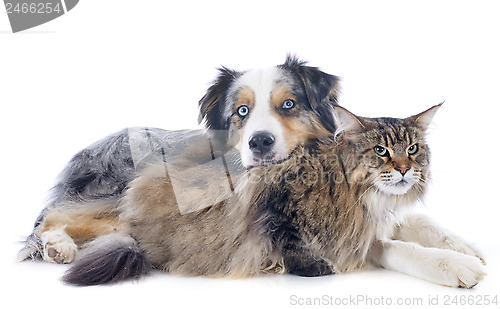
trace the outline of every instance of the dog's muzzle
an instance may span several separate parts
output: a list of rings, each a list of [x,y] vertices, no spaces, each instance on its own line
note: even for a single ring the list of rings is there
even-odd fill
[[[274,145],[275,139],[273,134],[269,132],[265,131],[259,131],[254,134],[249,140],[249,148],[255,156],[258,156],[264,158],[271,153],[271,151]]]

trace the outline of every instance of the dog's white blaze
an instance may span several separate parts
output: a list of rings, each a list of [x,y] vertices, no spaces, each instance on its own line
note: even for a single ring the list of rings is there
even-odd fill
[[[283,78],[282,72],[276,67],[266,69],[249,71],[240,77],[235,84],[236,89],[247,87],[253,90],[255,97],[255,101],[244,126],[241,141],[241,152],[243,165],[247,167],[253,165],[253,154],[249,147],[249,141],[256,132],[263,131],[269,132],[274,135],[275,140],[272,152],[274,153],[273,160],[283,159],[287,154],[287,147],[282,126],[278,120],[273,114],[272,110],[274,107],[271,102],[271,98],[273,91],[277,85],[277,81]]]

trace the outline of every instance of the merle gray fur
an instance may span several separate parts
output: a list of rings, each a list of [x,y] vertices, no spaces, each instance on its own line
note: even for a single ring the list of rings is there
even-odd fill
[[[201,130],[187,130],[171,131],[154,128],[130,128],[122,130],[103,139],[86,148],[75,155],[60,174],[55,185],[50,192],[48,207],[68,206],[75,202],[89,202],[106,199],[118,201],[129,183],[140,172],[149,165],[161,162],[179,165],[188,164],[203,164],[231,150],[224,141],[211,137]],[[38,230],[46,214],[48,208],[44,208],[37,219],[32,234],[26,239],[24,247],[19,254],[19,260],[32,259],[40,259],[42,250]],[[238,164],[239,158],[232,154],[230,163],[234,172],[241,168]],[[202,151],[198,150],[201,145],[210,145]],[[191,151],[196,147],[197,151]]]

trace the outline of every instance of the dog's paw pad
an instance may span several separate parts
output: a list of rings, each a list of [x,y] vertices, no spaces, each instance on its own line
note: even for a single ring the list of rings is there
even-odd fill
[[[50,258],[55,258],[58,254],[58,253],[54,248],[50,247],[49,249],[48,247],[47,254]]]
[[[44,260],[54,263],[63,264],[70,263],[75,260],[77,253],[77,247],[73,240],[70,236],[65,233],[63,229],[59,229],[57,230],[52,230],[42,233],[41,237],[43,244],[43,256]]]

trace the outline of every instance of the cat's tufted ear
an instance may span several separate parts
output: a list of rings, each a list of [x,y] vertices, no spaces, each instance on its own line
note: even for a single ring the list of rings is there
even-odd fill
[[[443,105],[444,101],[439,104],[434,106],[423,112],[413,116],[409,117],[409,120],[413,121],[415,123],[421,128],[424,130],[427,130],[435,114],[439,108]]]
[[[362,120],[344,108],[339,106],[335,106],[333,110],[333,115],[336,127],[337,127],[336,134],[334,135],[338,135],[342,133],[350,134],[353,133],[358,133],[365,129],[365,125],[364,125]]]

